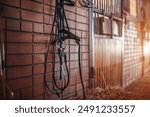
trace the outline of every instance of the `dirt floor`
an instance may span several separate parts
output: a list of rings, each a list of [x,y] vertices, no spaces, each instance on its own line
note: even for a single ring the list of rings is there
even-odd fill
[[[128,87],[127,86],[126,91],[132,92],[137,94],[138,97],[137,98],[141,100],[150,100],[150,72],[149,72],[145,74],[144,77],[138,80],[133,83]]]
[[[88,100],[150,100],[150,72],[149,72],[145,74],[144,77],[134,82],[128,87],[124,89],[125,88],[115,87],[111,87],[109,86],[104,89],[98,87],[94,89],[90,89],[87,91],[86,98]],[[78,96],[74,98],[70,98],[73,99],[83,99],[83,97],[82,96]]]

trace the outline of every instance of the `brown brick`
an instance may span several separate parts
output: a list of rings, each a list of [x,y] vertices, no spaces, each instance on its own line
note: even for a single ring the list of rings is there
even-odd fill
[[[50,35],[51,31],[51,26],[45,25],[44,28],[44,33],[49,33]]]
[[[44,13],[47,14],[53,14],[54,12],[54,7],[51,7],[47,5],[44,5]]]
[[[81,38],[82,36],[82,32],[78,30],[76,30],[76,35]]]
[[[76,77],[76,78],[79,77],[79,69],[74,69],[70,71],[70,75]]]
[[[45,42],[49,42],[47,41],[51,38],[50,37],[49,35],[39,34],[34,34],[34,42],[42,42],[40,43]]]
[[[8,81],[9,86],[14,90],[17,89],[19,89],[27,87],[32,86],[32,78],[27,78],[25,79],[20,79],[12,80]]]
[[[7,52],[10,53],[32,53],[32,45],[28,44],[14,44],[10,43],[12,44],[8,44],[7,48]]]
[[[76,19],[76,15],[75,14],[70,12],[66,12],[66,16],[68,20],[69,19],[75,20]]]
[[[4,7],[4,9],[2,13],[3,16],[9,17],[16,18],[20,19],[20,11],[16,8],[10,7],[6,6],[8,7]]]
[[[2,3],[13,6],[19,7],[20,5],[20,0],[1,0],[0,3]]]
[[[44,5],[44,13],[49,14],[51,14],[50,11],[51,8],[47,5]]]
[[[81,46],[81,52],[88,52],[89,51],[89,47],[87,46]]]
[[[84,45],[88,46],[89,42],[88,41],[90,40],[86,39],[81,39],[81,44]]]
[[[78,60],[78,54],[70,54],[70,59],[73,60]]]
[[[84,16],[87,17],[88,13],[88,11],[78,7],[76,9],[76,13]],[[78,14],[78,16],[79,16],[79,15]]]
[[[70,51],[73,52],[78,52],[78,46],[70,46]]]
[[[7,29],[14,30],[20,30],[20,21],[14,20],[9,20],[11,19],[7,20]]]
[[[75,22],[73,21],[68,20],[70,21],[68,21],[69,27],[70,28],[75,28]]]
[[[40,24],[34,23],[34,32],[44,33],[43,32],[43,24]]]
[[[32,64],[32,56],[30,55],[18,55],[20,56],[15,55],[11,55],[7,57],[7,65],[19,65]]]
[[[7,41],[12,42],[32,42],[32,34],[27,33],[15,32],[7,32]]]
[[[47,65],[47,72],[51,72],[52,70],[52,64],[48,64],[50,65]]]
[[[44,71],[44,66],[42,65],[37,65],[39,66],[34,66],[34,74],[42,74]]]
[[[88,32],[81,32],[81,37],[84,38],[88,39]],[[88,41],[88,40],[87,39],[87,41]]]
[[[47,61],[49,62],[53,62],[53,54],[49,54],[51,55],[48,55]]]
[[[35,45],[34,48],[34,52],[37,53],[45,53],[46,51],[46,47],[43,43],[43,45]]]
[[[35,1],[26,0],[22,0],[21,5],[22,8],[26,9],[35,10],[33,11],[43,12],[43,5],[39,3],[33,2]]]
[[[54,5],[55,1],[51,0],[44,0],[44,2],[45,4]]]
[[[34,87],[34,96],[37,96],[43,94],[43,86],[38,86]]]
[[[28,87],[30,88],[26,88],[21,90],[22,98],[23,99],[31,98],[33,94],[32,91],[32,87]]]
[[[44,23],[49,24],[50,24],[50,16],[48,15],[44,15]]]
[[[54,77],[52,75],[54,74],[50,73],[46,75],[46,80],[49,84],[49,82],[54,80],[52,78]]]
[[[44,63],[45,59],[45,55],[43,54],[37,54],[39,55],[34,55],[34,62],[35,64],[40,63]]]
[[[22,18],[26,20],[38,22],[43,22],[43,15],[39,13],[28,11],[22,10]]]
[[[80,23],[76,23],[76,26],[78,30],[80,30],[87,31],[88,29],[88,25],[87,25]]]
[[[82,55],[82,59],[88,59],[89,57],[88,53],[83,53]]]
[[[31,76],[32,74],[32,68],[30,65],[29,67],[25,67],[15,68],[8,68],[7,70],[7,74],[8,78],[12,78],[11,79],[20,77]]]
[[[43,75],[39,75],[41,76],[35,76],[34,79],[34,83],[35,85],[39,85],[43,84],[44,80]]]
[[[77,78],[74,77],[70,79],[70,84],[71,86],[76,84],[77,82]]]
[[[75,92],[75,86],[73,85],[74,86],[70,86],[67,88],[66,89],[63,93],[64,97],[65,96],[74,92]]]
[[[36,65],[38,66],[34,66],[34,74],[43,74],[44,72],[44,65]],[[52,70],[52,65],[50,64],[51,65],[47,65],[47,72],[51,72]]]
[[[70,11],[74,12],[72,14],[76,13],[75,12],[76,7],[65,6],[65,9],[69,11]],[[67,11],[66,13],[68,13]]]
[[[33,23],[29,22],[22,21],[21,24],[21,30],[23,31],[27,31],[32,32],[32,24]]]
[[[45,100],[55,100],[59,98],[55,95],[53,94],[46,94],[45,96]]]

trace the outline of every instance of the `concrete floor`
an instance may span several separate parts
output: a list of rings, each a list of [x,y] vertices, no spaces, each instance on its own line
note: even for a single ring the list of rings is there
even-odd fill
[[[138,98],[138,99],[143,100],[150,100],[150,71],[146,73],[143,78],[142,78],[138,80],[133,83],[128,87],[127,88],[126,90],[137,94]]]

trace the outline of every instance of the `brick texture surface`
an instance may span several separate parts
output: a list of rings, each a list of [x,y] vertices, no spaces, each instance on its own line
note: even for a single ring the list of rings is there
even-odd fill
[[[47,90],[43,84],[44,82],[43,74],[44,68],[44,55],[46,51],[46,44],[50,38],[50,34],[53,21],[54,9],[54,4],[55,0],[33,0],[35,1],[27,0],[0,0],[4,8],[2,12],[3,20],[3,25],[6,48],[6,79],[8,83],[13,90],[15,95],[14,99],[57,99],[57,96],[53,95],[54,94],[49,94]],[[88,47],[88,10],[77,6],[75,7],[66,7],[66,13],[68,20],[69,25],[72,32],[81,38],[81,46],[82,56],[81,60],[83,72],[84,80],[85,84],[87,84],[88,78],[88,54],[89,56]],[[63,95],[66,99],[71,96],[77,95],[81,87],[79,76],[77,52],[77,47],[71,45],[70,47],[67,47],[67,52],[72,52],[69,54],[67,54],[68,58],[68,62],[71,79],[69,87],[66,90]],[[47,82],[52,81],[52,66],[51,61],[53,63],[52,54],[52,43],[50,49],[50,54],[48,58],[48,62],[50,62],[47,66],[48,70],[47,71]],[[68,40],[67,44],[74,43],[74,42]],[[50,87],[53,87],[53,84],[50,84]]]
[[[125,27],[124,50],[123,68],[123,86],[126,87],[132,83],[134,81],[139,78],[141,78],[142,74],[142,45],[141,40],[138,36],[138,30],[137,30],[138,28],[136,24],[136,22],[132,22],[128,23]]]

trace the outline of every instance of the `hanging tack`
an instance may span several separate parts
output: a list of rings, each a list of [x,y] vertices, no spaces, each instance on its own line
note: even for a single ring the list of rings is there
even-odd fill
[[[75,6],[75,2],[71,0],[64,0],[64,5],[71,6]]]
[[[50,50],[50,46],[49,45],[46,52],[45,57],[44,75],[44,83],[49,92],[58,96],[58,99],[66,89],[67,88],[69,87],[70,81],[70,77],[69,68],[67,62],[67,55],[66,50],[65,52],[66,46],[65,41],[68,40],[74,40],[78,46],[78,64],[81,84],[82,86],[83,95],[83,99],[87,98],[86,97],[84,84],[83,80],[82,75],[80,52],[80,37],[77,36],[71,32],[70,31],[70,30],[67,18],[65,13],[65,9],[64,7],[65,5],[70,6],[74,6],[75,4],[76,3],[71,0],[56,0],[55,5],[55,10],[53,23],[51,31],[52,32],[54,31],[55,37],[55,42],[53,45],[53,49],[54,57],[52,71],[53,69],[52,76],[52,77],[55,88],[56,89],[52,90],[51,89],[47,83],[47,78],[45,74],[47,73],[47,65],[46,65],[48,61],[48,55]],[[55,57],[58,56],[59,56],[59,62],[56,64],[59,64],[59,81],[57,78],[56,74],[56,70],[55,68],[57,67],[55,63],[56,63]],[[54,25],[56,25],[56,27],[55,31],[52,29],[54,29]],[[64,82],[63,86],[60,86],[60,83],[62,83]],[[48,45],[50,44],[50,40],[48,43]],[[66,71],[66,75],[65,73]],[[67,69],[64,69],[65,68]]]

